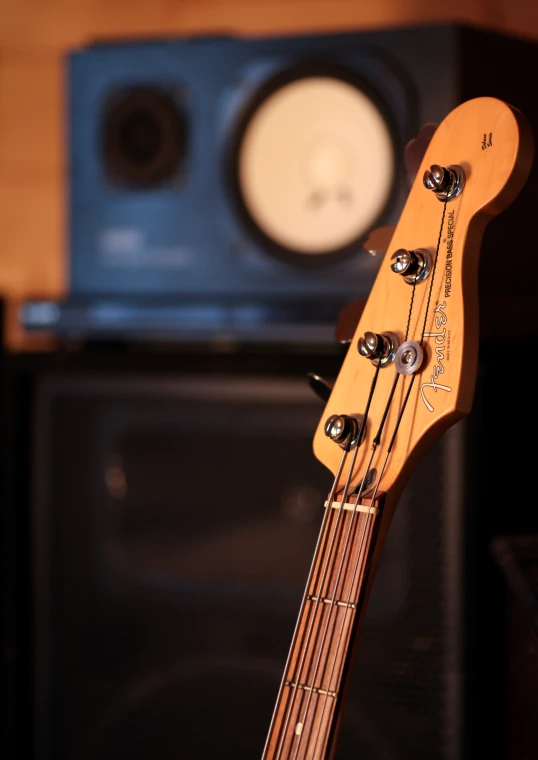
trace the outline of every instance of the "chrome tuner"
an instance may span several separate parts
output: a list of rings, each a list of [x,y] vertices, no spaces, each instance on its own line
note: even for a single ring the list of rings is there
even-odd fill
[[[341,415],[333,414],[326,420],[324,428],[326,436],[343,448],[352,448],[360,443],[359,438],[362,440],[364,432],[363,427],[363,415]]]
[[[357,348],[361,356],[370,359],[376,367],[378,363],[383,367],[391,364],[394,360],[399,344],[398,338],[394,333],[388,332],[379,334],[368,331],[358,341]]]
[[[399,249],[391,255],[391,270],[395,273],[401,275],[406,283],[413,285],[427,277],[431,270],[432,266],[432,257],[429,251],[425,249],[408,250],[404,249]]]
[[[465,184],[465,175],[462,168],[457,165],[451,165],[447,167],[442,167],[438,165],[432,165],[429,170],[425,171],[423,177],[423,183],[426,188],[433,191],[438,199],[443,202],[453,200],[461,194]]]
[[[415,373],[420,367],[422,363],[424,354],[422,347],[417,341],[405,341],[398,349],[396,353],[395,363],[395,367],[398,373],[404,375],[409,375]]]

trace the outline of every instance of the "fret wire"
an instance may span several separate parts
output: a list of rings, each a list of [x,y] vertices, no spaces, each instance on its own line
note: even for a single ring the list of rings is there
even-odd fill
[[[340,575],[346,556],[347,544],[352,530],[354,526],[356,516],[359,514],[358,510],[352,510],[349,523],[350,523],[346,537],[345,545],[342,554],[342,560],[338,572],[334,592],[335,597],[338,592],[338,586]],[[367,515],[359,546],[358,559],[355,568],[356,569],[363,554],[363,546],[367,531],[367,527],[372,520],[372,515]],[[336,666],[336,657],[334,657],[328,684],[329,685],[334,674],[334,670]],[[359,504],[365,481],[363,477],[357,498],[357,504]],[[373,446],[371,452],[369,461],[366,470],[368,473],[375,451],[375,446]],[[355,576],[354,574],[350,588],[348,601],[351,602]],[[314,746],[318,744],[321,726],[321,720],[318,723],[318,729]],[[340,638],[345,621],[347,610],[345,610],[340,634]],[[318,657],[318,665],[323,649],[324,641],[322,643],[320,654]],[[323,719],[325,708],[325,704],[321,715]],[[329,621],[331,610],[329,609],[328,619]],[[304,734],[301,732],[300,740]],[[324,633],[326,634],[327,626]],[[330,640],[329,642],[329,650],[330,648]],[[349,556],[348,561],[351,560]],[[315,681],[315,674],[313,679]],[[345,587],[345,579],[344,584]]]
[[[363,431],[363,427],[366,422],[369,409],[377,383],[381,364],[378,362],[370,387],[369,395],[366,407],[358,434],[357,440],[360,441]],[[318,596],[321,596],[321,592],[324,584],[329,560],[331,556],[334,539],[338,531],[342,515],[345,514],[345,509],[339,511],[324,567],[319,587],[320,589]],[[353,453],[351,464],[349,468],[343,491],[341,495],[341,502],[345,504],[347,500],[349,488],[359,448],[358,442]],[[316,602],[313,610],[312,615],[306,636],[306,641],[297,672],[297,680],[299,680],[302,669],[309,645],[315,613],[319,602]],[[281,734],[279,746],[275,760],[279,760],[282,751],[287,729],[291,715],[295,698],[296,692],[295,690],[291,697],[283,730]],[[302,734],[300,734],[297,744],[296,753],[302,737]],[[332,500],[327,509],[327,513],[331,512]],[[307,702],[306,712],[308,712],[309,698]],[[336,478],[339,482],[340,473]]]
[[[332,600],[328,598],[313,596],[308,594],[307,599],[309,601],[320,601],[323,603],[328,603],[332,601],[336,604],[340,606],[350,607],[351,608],[355,608],[356,606],[355,604],[342,601],[344,600]]]
[[[278,710],[283,691],[286,672],[291,663],[297,637],[300,629],[300,625],[306,604],[306,598],[309,586],[313,577],[316,566],[316,558],[326,536],[325,529],[329,524],[332,511],[332,508],[327,508],[322,524],[315,548],[313,560],[310,569],[302,601],[285,667],[284,674],[279,690],[273,714],[262,757],[262,760],[266,757],[273,730],[276,726],[275,722],[278,714]],[[347,456],[350,448],[346,448],[343,452],[335,478],[327,502],[330,507],[334,499],[338,485]],[[280,738],[277,759],[280,755],[291,713],[291,705],[287,717],[284,727],[280,730]]]
[[[356,499],[356,508],[359,504],[363,492],[366,479],[366,475],[369,471],[384,426],[388,415],[388,411],[390,407],[394,396],[398,375],[392,386],[381,423],[377,434],[373,441],[369,459],[365,471],[365,475],[361,481]],[[336,597],[340,576],[346,556],[347,544],[353,528],[355,518],[358,513],[357,508],[352,511],[352,516],[346,537],[344,548],[342,552],[342,559],[338,570],[334,594]],[[324,640],[327,633],[330,614],[330,610],[316,665],[316,673],[319,665],[324,644]],[[358,556],[360,558],[362,554],[362,549],[366,532],[367,522],[364,528],[359,549]],[[299,747],[303,737],[303,732],[301,731],[293,759],[296,760]],[[316,738],[316,745],[318,741],[321,725],[321,720],[318,724],[318,730]],[[378,373],[380,368],[380,363],[377,364],[375,379],[377,380]],[[347,494],[341,496],[341,502],[345,503]],[[310,699],[308,699],[305,714],[307,715]],[[363,421],[367,419],[367,409],[364,414]],[[333,674],[335,665],[334,659],[331,674]],[[370,403],[373,394],[371,393],[369,399]],[[410,310],[412,307],[412,301],[411,299]],[[352,586],[349,593],[352,594]]]
[[[320,586],[320,595],[327,575],[327,571],[333,548],[334,543],[343,515],[345,515],[345,510],[338,510],[328,552],[324,564]],[[301,658],[297,672],[297,681],[299,681],[306,656],[307,655],[316,612],[319,602],[315,602],[314,609],[310,621],[307,633],[305,646]],[[358,444],[353,451],[351,464],[349,468],[341,498],[342,502],[346,503],[350,484],[359,448]],[[292,760],[296,760],[298,751],[302,738],[302,731],[296,744]],[[289,712],[286,724],[288,724],[297,690],[294,690],[290,704]],[[308,694],[305,712],[307,716],[312,694]],[[304,724],[304,720],[299,719],[299,722]],[[276,758],[280,758],[280,751]],[[328,512],[332,512],[332,509],[327,509]],[[330,610],[329,612],[328,619],[330,618]]]
[[[286,686],[295,688],[301,690],[308,691],[312,692],[316,694],[329,696],[334,697],[338,696],[338,692],[324,689],[310,685],[308,685],[286,681],[285,684]]]
[[[362,425],[364,425],[368,417],[369,409],[377,383],[381,364],[382,363],[378,362],[371,385],[368,401],[364,413],[358,440],[359,443],[362,434]],[[340,500],[342,504],[346,504],[349,487],[359,447],[358,443],[355,449],[351,465],[349,469],[347,479]],[[313,681],[315,680],[322,655],[333,605],[331,604],[327,618],[327,622],[323,634],[314,672]],[[352,512],[353,517],[350,521],[350,527],[347,533],[344,546],[342,553],[342,561],[337,573],[334,596],[336,596],[339,580],[350,534],[357,509]],[[303,733],[301,730],[292,760],[296,760],[300,745],[303,738]],[[357,505],[359,504],[366,479],[366,473],[362,480],[356,500]],[[304,712],[305,720],[299,720],[304,726],[311,699],[311,693],[307,699],[306,707]],[[375,441],[365,472],[368,473],[375,451]],[[345,509],[340,509],[339,517],[345,513]],[[323,578],[320,588],[320,596],[324,580]],[[336,532],[339,523],[337,520]],[[360,552],[362,548],[362,542],[359,551]],[[335,563],[338,557],[336,554]],[[332,543],[330,550],[332,550]],[[300,669],[298,676],[300,676]]]
[[[362,546],[368,533],[368,539],[371,539],[370,525],[373,527],[374,520],[372,515],[368,515],[365,521],[365,525],[362,533],[360,546],[350,585],[350,599],[355,582],[357,570],[360,568],[358,575],[359,580],[366,566],[367,552],[363,553]],[[344,613],[338,636],[336,651],[327,683],[330,684],[334,676],[338,653],[341,643],[346,621],[348,609],[344,607]],[[321,718],[318,722],[318,727],[314,744],[314,749],[318,746],[321,727],[327,704],[326,698],[322,708]],[[349,625],[348,638],[352,635],[352,625]],[[363,575],[362,583],[366,583],[366,579]],[[355,606],[358,607],[358,600]],[[369,548],[368,540],[367,547]]]

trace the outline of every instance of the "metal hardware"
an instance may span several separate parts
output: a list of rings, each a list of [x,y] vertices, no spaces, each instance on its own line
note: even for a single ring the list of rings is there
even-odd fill
[[[342,415],[332,414],[326,421],[324,430],[327,437],[344,448],[353,448],[361,442],[364,436],[363,415],[359,414],[351,415]],[[361,433],[360,442],[358,439],[359,433]]]
[[[326,402],[328,401],[332,391],[332,386],[324,379],[320,376],[312,372],[309,372],[308,377],[310,386],[312,389],[320,399]]]
[[[357,347],[360,355],[371,360],[376,367],[379,363],[383,367],[393,363],[399,344],[399,339],[393,332],[385,332],[380,334],[367,331],[363,337],[359,338]]]
[[[453,200],[461,194],[465,185],[465,175],[462,168],[457,165],[451,165],[447,167],[442,167],[438,165],[431,165],[429,170],[425,171],[423,177],[423,183],[426,188],[433,191],[438,199],[443,202]]]
[[[422,347],[415,341],[405,341],[398,349],[396,353],[395,363],[395,367],[398,373],[405,375],[410,375],[417,371],[421,366],[424,354]]]
[[[425,249],[406,250],[402,248],[394,252],[391,257],[391,270],[395,273],[401,275],[406,283],[413,285],[427,277],[431,270],[432,264],[432,257],[429,251]]]
[[[355,489],[355,493],[361,493],[361,496],[365,495],[369,492],[376,482],[377,472],[377,468],[371,468],[361,480]]]

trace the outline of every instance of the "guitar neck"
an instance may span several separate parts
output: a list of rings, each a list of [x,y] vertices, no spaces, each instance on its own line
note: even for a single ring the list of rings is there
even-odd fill
[[[380,519],[380,500],[373,507],[366,498],[358,506],[354,502],[356,497],[347,501],[344,510],[337,496],[325,515],[276,704],[262,760],[324,760],[329,757],[338,730],[355,641],[364,609]]]

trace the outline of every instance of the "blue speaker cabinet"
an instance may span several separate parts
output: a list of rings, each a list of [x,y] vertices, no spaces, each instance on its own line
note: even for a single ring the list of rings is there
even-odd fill
[[[403,168],[403,148],[425,122],[440,122],[460,101],[479,95],[500,96],[527,111],[520,94],[525,91],[517,72],[537,46],[465,27],[445,25],[334,34],[260,38],[218,37],[123,41],[91,45],[67,55],[68,144],[69,296],[62,304],[34,301],[22,308],[23,323],[29,328],[87,335],[215,337],[223,335],[257,340],[314,341],[330,336],[339,309],[351,300],[367,296],[382,258],[364,250],[364,241],[375,226],[396,224],[409,190]]]

